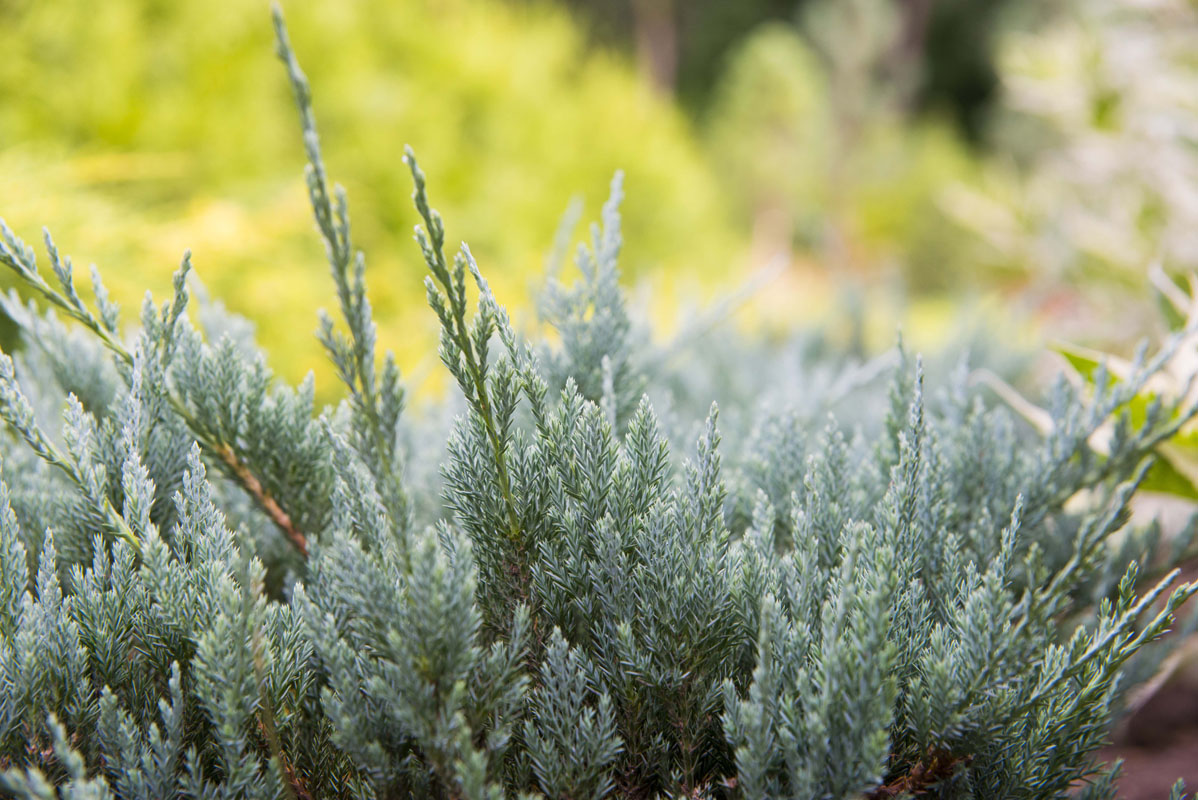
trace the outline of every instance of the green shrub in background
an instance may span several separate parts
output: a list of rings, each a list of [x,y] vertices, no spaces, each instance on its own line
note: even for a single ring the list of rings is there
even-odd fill
[[[124,338],[121,316],[102,290],[84,302],[71,266],[47,236],[44,264],[5,226],[0,259],[28,290],[77,324],[13,309],[30,340],[18,361],[0,356],[0,414],[6,422],[0,507],[0,782],[17,797],[571,798],[864,797],[1057,798],[1090,776],[1083,798],[1113,797],[1109,777],[1093,759],[1120,694],[1120,667],[1165,628],[1195,587],[1136,589],[1136,568],[1114,542],[1150,450],[1194,413],[1159,405],[1135,425],[1118,420],[1104,458],[1086,440],[1146,384],[1170,349],[1116,385],[1100,377],[1086,397],[1058,386],[1048,436],[1029,435],[967,394],[965,372],[926,396],[920,365],[901,362],[875,416],[856,430],[832,421],[815,434],[797,412],[807,398],[784,391],[790,406],[740,408],[754,430],[746,443],[725,449],[713,407],[687,459],[668,443],[675,424],[639,394],[663,389],[661,371],[634,330],[618,287],[619,183],[578,259],[579,283],[553,288],[543,304],[554,342],[521,339],[466,246],[454,253],[410,152],[427,299],[440,326],[440,356],[461,394],[445,446],[409,451],[402,443],[437,421],[405,421],[403,386],[390,354],[380,361],[363,259],[352,238],[344,194],[325,174],[305,82],[278,20],[280,44],[304,122],[310,199],[331,267],[341,319],[324,319],[319,337],[349,395],[339,407],[315,414],[311,386],[277,382],[228,317],[205,309],[193,323],[185,259],[165,304],[144,303],[139,330]],[[440,503],[409,477],[430,459],[441,461]],[[775,385],[818,385],[781,369],[785,357],[752,370]]]
[[[940,210],[941,195],[950,184],[972,185],[980,173],[978,159],[952,126],[929,118],[913,121],[903,106],[903,75],[886,60],[901,33],[884,0],[874,2],[810,3],[806,34],[798,26],[779,23],[758,27],[736,49],[715,93],[705,127],[710,147],[730,168],[720,172],[725,186],[754,232],[756,252],[797,251],[813,253],[822,268],[859,278],[889,275],[921,293],[962,287],[977,280],[965,267],[972,243]]]
[[[359,221],[356,235],[374,255],[380,336],[408,364],[426,355],[436,332],[420,312],[419,267],[408,246],[413,222],[399,145],[410,140],[440,178],[442,203],[453,219],[471,231],[477,255],[504,268],[491,271],[494,282],[522,296],[528,280],[542,271],[545,248],[571,195],[583,189],[593,208],[614,169],[624,169],[635,191],[626,210],[627,236],[635,249],[626,269],[633,275],[719,276],[734,262],[735,239],[719,192],[681,116],[637,81],[629,66],[600,52],[588,54],[566,13],[541,3],[515,7],[493,0],[349,0],[299,5],[293,15],[294,36],[327,63],[315,81],[326,102],[326,150],[353,194],[378,213]],[[299,152],[286,122],[289,97],[274,78],[258,0],[229,0],[218,7],[202,0],[120,0],[99,4],[78,0],[49,3],[0,2],[6,46],[0,65],[0,90],[8,100],[0,108],[0,196],[14,226],[27,230],[50,218],[82,263],[105,265],[112,295],[135,308],[144,289],[167,290],[160,266],[176,262],[184,247],[192,247],[210,293],[254,321],[278,371],[294,381],[314,366],[326,377],[314,338],[296,335],[295,314],[324,304],[324,271],[308,247],[311,225],[292,166]]]

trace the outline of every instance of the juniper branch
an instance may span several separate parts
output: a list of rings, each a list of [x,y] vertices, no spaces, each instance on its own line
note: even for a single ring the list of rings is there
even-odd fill
[[[37,291],[44,299],[62,310],[100,340],[121,364],[132,367],[135,355],[113,333],[115,326],[96,317],[79,295],[74,285],[70,259],[60,257],[50,234],[45,230],[45,243],[62,290],[55,289],[40,274],[32,251],[0,219],[0,263],[12,270],[24,284]],[[306,536],[294,526],[290,516],[268,492],[243,458],[238,455],[231,444],[216,440],[168,388],[164,392],[172,410],[186,425],[201,447],[221,463],[300,552],[306,555]],[[167,312],[170,330],[163,341],[163,358],[169,360],[174,324],[181,316],[187,301],[185,278],[190,269],[190,253],[186,253],[175,279],[175,298]],[[62,464],[48,457],[49,463]]]
[[[322,312],[319,337],[350,392],[355,413],[355,433],[368,444],[366,458],[397,526],[404,527],[409,510],[396,449],[396,426],[404,400],[392,354],[387,353],[381,388],[376,370],[376,328],[366,291],[364,254],[353,246],[347,199],[343,186],[330,186],[317,131],[309,84],[293,52],[281,8],[276,2],[272,7],[278,57],[285,65],[300,118],[303,140],[308,162],[305,171],[309,197],[318,230],[324,242],[342,316],[351,334],[348,342],[334,331],[332,320]]]
[[[485,307],[480,307],[480,316],[475,321],[476,330],[472,336],[466,321],[466,295],[464,274],[467,266],[480,288],[485,285],[468,247],[463,243],[462,252],[454,259],[454,273],[450,272],[444,250],[445,231],[441,217],[429,204],[424,175],[411,148],[406,147],[404,158],[410,169],[414,184],[413,199],[425,226],[416,228],[416,236],[431,275],[425,279],[428,300],[442,323],[442,359],[453,373],[465,395],[480,417],[492,449],[500,491],[503,496],[511,541],[518,544],[523,538],[511,485],[505,444],[501,437],[488,390],[485,345],[494,324]]]
[[[128,542],[136,551],[140,549],[140,541],[124,518],[81,470],[75,460],[62,452],[36,423],[32,408],[18,386],[12,360],[8,355],[0,353],[0,415],[25,441],[34,452],[47,463],[60,470],[87,496],[89,501],[98,508],[119,537]]]

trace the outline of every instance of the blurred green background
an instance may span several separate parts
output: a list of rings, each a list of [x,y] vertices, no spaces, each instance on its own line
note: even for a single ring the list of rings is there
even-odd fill
[[[1198,8],[1185,0],[1137,4],[1017,0],[299,0],[284,4],[295,45],[311,81],[329,169],[346,186],[384,343],[421,385],[433,374],[435,322],[425,307],[402,147],[414,146],[453,240],[465,237],[503,300],[524,320],[562,212],[577,195],[593,218],[616,168],[626,171],[624,271],[663,330],[690,307],[774,265],[770,286],[741,315],[742,323],[780,329],[856,310],[841,327],[865,347],[889,344],[900,321],[915,339],[942,337],[962,310],[995,309],[1029,329],[1118,349],[1162,323],[1146,275],[1153,263],[1176,277],[1193,269],[1198,253]],[[211,295],[252,319],[277,371],[290,380],[316,369],[322,393],[336,391],[313,336],[314,309],[332,304],[331,285],[305,200],[297,120],[282,69],[274,57],[268,4],[262,0],[0,0],[5,51],[0,66],[0,216],[29,241],[46,225],[79,265],[96,263],[124,308],[135,309],[146,286],[160,296],[186,247]]]

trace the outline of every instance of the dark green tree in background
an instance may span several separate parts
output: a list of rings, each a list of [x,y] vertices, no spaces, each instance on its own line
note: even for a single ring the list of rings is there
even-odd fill
[[[748,33],[766,21],[793,21],[800,25],[805,11],[815,0],[628,0],[563,0],[588,20],[594,36],[604,42],[619,42],[635,50],[644,71],[658,87],[674,92],[691,111],[703,110],[730,54]],[[919,75],[911,97],[912,110],[949,112],[969,139],[977,142],[983,137],[985,112],[996,93],[998,83],[993,58],[993,45],[1000,11],[1013,0],[892,0],[900,20],[893,53],[894,68],[913,67]]]

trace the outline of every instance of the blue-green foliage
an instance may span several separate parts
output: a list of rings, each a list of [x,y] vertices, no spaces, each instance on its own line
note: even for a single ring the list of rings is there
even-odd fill
[[[345,195],[326,178],[306,84],[278,21],[279,44],[300,108],[316,224],[324,239],[346,332],[324,317],[319,334],[348,389],[344,405],[316,413],[311,385],[280,386],[241,329],[210,306],[193,316],[186,257],[168,303],[144,306],[139,330],[127,334],[98,282],[94,309],[77,294],[69,263],[46,237],[55,283],[41,277],[33,252],[4,227],[0,260],[75,327],[10,297],[4,304],[28,337],[24,352],[0,358],[0,410],[10,429],[0,445],[0,783],[20,797],[436,798],[818,798],[932,793],[945,798],[1053,798],[1092,776],[1086,797],[1112,797],[1111,777],[1093,760],[1119,698],[1122,665],[1161,633],[1194,588],[1136,585],[1141,538],[1115,545],[1148,453],[1192,412],[1155,408],[1136,426],[1120,414],[1158,364],[1119,384],[1100,380],[1089,400],[1057,387],[1053,434],[1041,440],[971,394],[963,370],[926,398],[922,364],[899,359],[886,396],[853,365],[795,373],[792,346],[666,357],[640,343],[618,285],[620,179],[578,263],[582,279],[570,290],[553,281],[541,308],[559,337],[549,346],[517,333],[465,245],[448,257],[446,231],[410,152],[429,302],[442,327],[440,356],[458,385],[460,411],[444,448],[405,452],[400,377],[389,357],[378,367],[363,256],[352,248]],[[724,446],[714,405],[704,420],[685,418],[699,400],[678,388],[713,385],[737,354],[755,361],[731,413],[738,441]],[[440,499],[406,478],[405,463],[442,456]],[[866,397],[854,426],[821,415],[848,394]],[[1109,457],[1092,453],[1086,439],[1114,415]]]

